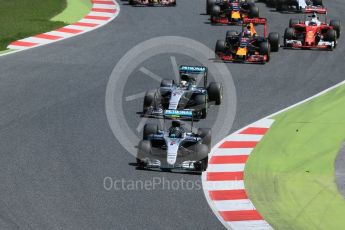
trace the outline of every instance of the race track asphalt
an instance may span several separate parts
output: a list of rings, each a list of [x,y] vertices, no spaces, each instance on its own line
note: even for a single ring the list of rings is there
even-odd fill
[[[200,176],[136,170],[132,163],[136,161],[116,140],[108,124],[105,109],[105,92],[108,79],[115,65],[126,52],[139,43],[148,39],[164,35],[182,36],[194,39],[213,49],[217,39],[223,39],[226,28],[208,25],[203,1],[191,0],[179,0],[177,8],[134,8],[121,1],[121,12],[118,18],[106,26],[95,31],[57,43],[0,58],[0,229],[139,229],[223,229],[222,225],[212,213],[201,190],[181,190],[176,191],[159,189],[152,191],[107,191],[103,186],[103,179],[108,176],[116,179],[137,180],[151,180],[154,176],[171,181],[183,178],[200,184]],[[233,130],[240,128],[256,120],[315,94],[345,79],[344,52],[345,48],[343,35],[335,52],[301,51],[282,50],[273,56],[268,65],[253,65],[227,64],[234,78],[237,94],[237,112]],[[270,31],[278,31],[282,35],[291,15],[278,13],[259,2],[262,15],[268,18]],[[136,127],[140,119],[135,113],[141,110],[141,99],[128,103],[125,110],[132,127]],[[345,4],[339,0],[326,2],[330,16],[344,20]],[[147,68],[160,75],[167,74],[172,77],[166,70],[170,59],[160,58],[147,63]],[[153,87],[152,80],[131,81],[127,96]],[[210,123],[217,110],[213,108],[210,113]],[[132,79],[141,78],[138,71]]]

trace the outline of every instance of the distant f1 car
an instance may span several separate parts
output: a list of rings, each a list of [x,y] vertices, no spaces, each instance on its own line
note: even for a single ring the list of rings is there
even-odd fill
[[[144,116],[155,117],[159,117],[163,115],[164,110],[169,109],[181,110],[186,109],[192,109],[194,118],[202,119],[206,118],[210,101],[211,102],[215,102],[216,105],[221,105],[223,94],[223,87],[221,83],[211,82],[207,87],[208,69],[203,66],[181,66],[179,69],[180,81],[177,85],[174,80],[162,80],[160,87],[153,92],[151,91],[147,92],[144,98],[143,113]],[[199,77],[203,82],[203,86],[198,86]]]
[[[341,32],[341,26],[340,21],[336,20],[331,20],[328,25],[326,18],[324,22],[320,21],[315,11],[311,16],[306,13],[305,20],[294,19],[290,19],[289,28],[286,28],[284,35],[284,46],[287,48],[317,49],[333,50],[337,44],[337,40],[340,36]]]
[[[248,18],[259,18],[259,8],[255,5],[254,0],[207,0],[206,7],[207,7],[207,11],[211,16],[211,23],[216,24],[239,24],[243,23],[243,19]]]
[[[276,2],[276,10],[278,11],[293,10],[302,12],[303,10],[307,12],[312,10],[317,12],[319,13],[323,13],[327,11],[323,4],[322,0],[275,0]]]
[[[267,23],[265,18],[260,18],[258,19],[245,19],[244,23],[247,23],[242,26],[242,30],[241,34],[236,31],[227,31],[225,41],[218,40],[215,48],[216,57],[217,57],[224,61],[234,62],[251,63],[264,63],[269,62],[270,58],[270,51],[275,52],[279,51],[280,43],[280,35],[274,32],[270,33],[267,38]],[[257,25],[264,25],[264,36],[259,36],[254,28],[254,24]]]
[[[135,6],[176,6],[176,0],[129,0],[129,4]]]
[[[164,130],[159,130],[157,124],[147,124],[144,126],[143,139],[138,146],[137,161],[138,166],[142,168],[178,169],[197,171],[206,171],[208,164],[208,157],[211,147],[211,129],[205,129],[199,128],[197,133],[193,133],[192,128],[189,132],[183,127],[183,123],[178,120],[172,120],[171,128],[166,129],[164,126]],[[189,111],[167,110],[163,113],[165,117],[179,118],[184,117],[193,118],[193,112]],[[164,125],[165,127],[166,120],[165,119]]]

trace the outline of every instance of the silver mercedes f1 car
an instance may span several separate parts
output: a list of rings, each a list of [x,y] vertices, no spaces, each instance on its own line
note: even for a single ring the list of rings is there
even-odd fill
[[[163,116],[163,112],[168,109],[173,110],[185,110],[183,109],[193,110],[193,118],[202,119],[206,118],[210,102],[214,102],[216,105],[220,105],[223,97],[223,88],[222,83],[212,82],[207,86],[207,77],[208,72],[206,67],[200,66],[182,66],[179,68],[180,82],[176,84],[174,80],[166,79],[162,81],[160,87],[154,91],[147,92],[144,98],[143,111],[143,116],[150,117],[159,117]],[[199,80],[203,80],[202,86],[197,85]]]
[[[179,110],[166,110],[163,115],[171,121],[171,126],[162,130],[158,129],[158,125],[154,124],[147,124],[144,126],[143,139],[138,146],[137,161],[138,166],[142,168],[176,169],[196,171],[206,171],[208,164],[208,155],[211,149],[211,129],[203,128],[198,129],[197,133],[193,133],[193,119],[190,131],[187,130],[181,120],[175,120],[179,119],[193,118],[193,112],[190,110],[177,111]],[[164,125],[165,126],[166,120],[165,118]]]

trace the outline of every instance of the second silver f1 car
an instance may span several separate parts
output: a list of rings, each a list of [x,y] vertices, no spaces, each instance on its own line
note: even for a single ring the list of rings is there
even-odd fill
[[[212,82],[207,86],[208,71],[206,67],[200,66],[181,66],[179,70],[180,78],[180,82],[175,84],[175,81],[170,79],[162,80],[160,87],[154,91],[147,92],[144,99],[143,110],[143,116],[158,117],[163,115],[164,110],[171,109],[176,110],[193,109],[193,118],[202,119],[206,118],[210,102],[214,102],[217,106],[221,104],[223,95],[223,88],[222,83]],[[198,80],[203,80],[203,86],[198,86]]]

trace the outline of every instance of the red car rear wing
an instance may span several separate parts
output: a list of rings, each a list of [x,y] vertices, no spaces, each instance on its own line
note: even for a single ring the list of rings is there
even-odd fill
[[[305,8],[305,13],[307,14],[311,14],[315,13],[320,14],[327,14],[327,9],[324,7],[318,7],[310,6]]]
[[[264,25],[264,35],[266,38],[267,34],[267,19],[265,18],[244,18],[243,21],[244,24],[248,24],[252,23],[254,25]]]

